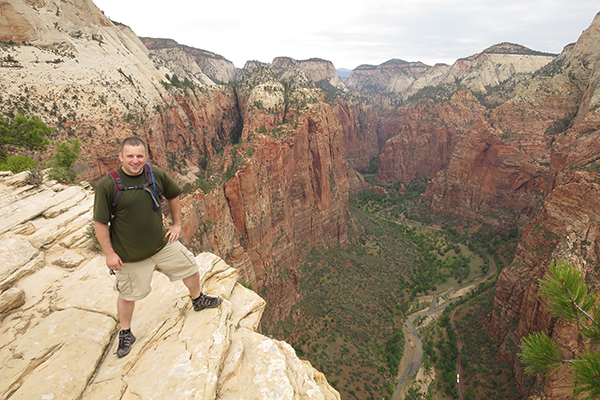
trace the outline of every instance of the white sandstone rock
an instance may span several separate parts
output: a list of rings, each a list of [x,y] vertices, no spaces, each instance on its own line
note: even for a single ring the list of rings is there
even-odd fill
[[[36,188],[22,184],[11,185],[19,179],[0,174],[0,196],[13,201],[0,203],[0,311],[0,366],[0,398],[23,399],[147,400],[218,399],[339,399],[339,395],[310,364],[299,360],[291,346],[256,333],[266,302],[254,292],[238,284],[238,272],[214,254],[204,252],[196,257],[204,294],[221,296],[224,300],[218,308],[193,312],[187,289],[181,281],[173,282],[157,271],[153,277],[152,292],[144,299],[137,302],[131,329],[137,339],[127,357],[119,358],[115,354],[118,343],[117,293],[103,255],[92,249],[84,233],[92,218],[93,192],[87,188],[62,186],[56,191],[57,185],[41,185]]]

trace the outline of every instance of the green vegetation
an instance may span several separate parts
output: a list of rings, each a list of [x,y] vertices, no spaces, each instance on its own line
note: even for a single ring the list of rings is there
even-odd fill
[[[295,338],[291,341],[298,354],[310,360],[347,399],[383,399],[391,397],[399,362],[404,351],[403,322],[407,315],[419,308],[418,299],[420,295],[438,291],[447,286],[473,279],[488,269],[487,260],[470,250],[459,235],[425,227],[414,220],[405,220],[406,215],[420,216],[421,212],[417,201],[425,189],[425,182],[418,181],[406,186],[405,195],[399,195],[393,187],[388,188],[390,194],[379,194],[367,191],[351,196],[350,209],[354,222],[350,230],[352,243],[348,248],[335,247],[311,250],[301,268],[300,291],[303,297],[290,314],[296,316],[275,324],[263,320],[263,331],[284,339]],[[453,354],[448,343],[443,352]],[[430,220],[435,217],[427,216],[422,220]]]
[[[456,372],[456,362],[458,354],[457,343],[457,336],[455,330],[451,328],[449,315],[451,309],[447,308],[439,321],[439,326],[445,329],[444,335],[440,335],[439,339],[435,342],[435,346],[437,349],[436,366],[438,371],[440,371],[441,378],[438,382],[443,384],[443,390],[446,395],[457,397],[456,380],[455,376]]]
[[[38,166],[38,162],[30,158],[25,156],[15,155],[10,155],[5,158],[4,161],[0,162],[0,170],[5,171],[10,171],[14,173],[18,173],[26,170],[35,168]]]
[[[561,58],[557,57],[549,63],[538,70],[533,74],[533,77],[540,76],[548,77],[552,77],[563,72],[566,63],[565,58]]]
[[[52,133],[52,129],[47,127],[45,123],[35,116],[25,115],[19,113],[14,116],[13,121],[0,120],[0,161],[4,160],[8,155],[8,148],[23,148],[32,151],[44,151],[49,143],[48,136]]]
[[[47,177],[63,183],[74,183],[76,178],[76,173],[73,168],[75,163],[79,157],[79,153],[81,145],[80,141],[76,139],[72,139],[69,141],[64,141],[56,144],[56,150],[47,166],[51,167]]]
[[[328,378],[344,399],[389,399],[393,391],[399,362],[404,351],[403,323],[407,316],[424,307],[419,298],[471,281],[487,272],[492,261],[500,268],[512,259],[518,236],[517,230],[498,231],[484,225],[471,226],[468,222],[433,214],[419,200],[426,188],[426,181],[416,180],[412,183],[386,186],[387,195],[366,191],[350,196],[350,207],[353,223],[349,227],[350,245],[346,248],[335,246],[325,249],[312,249],[300,269],[300,293],[303,297],[293,308],[290,318],[278,323],[263,321],[263,332],[291,342],[299,355],[307,359]],[[461,335],[466,335],[470,343],[463,358],[467,369],[467,398],[520,398],[510,377],[512,366],[497,359],[499,344],[493,341],[486,329],[485,317],[492,311],[493,291],[463,303],[458,319]],[[429,398],[442,399],[456,397],[456,376],[457,336],[449,321],[450,306],[440,320],[419,328],[424,350],[423,364],[427,370],[435,369],[437,377],[428,389]],[[425,398],[417,389],[411,389],[406,398],[416,399]],[[479,286],[477,294],[484,292],[492,285],[491,281]],[[494,374],[492,379],[486,379],[491,370]],[[366,174],[365,179],[372,181],[372,175]]]
[[[162,83],[165,87],[188,88],[192,89],[197,86],[196,85],[186,77],[185,77],[183,81],[179,79],[179,77],[175,74],[171,75],[170,77],[167,73],[165,76],[166,80],[167,78],[168,83],[163,81]]]
[[[416,103],[424,99],[430,99],[437,103],[449,101],[452,96],[456,90],[450,86],[441,84],[436,86],[426,86],[421,89],[415,94],[408,97],[407,102],[412,103]]]
[[[103,250],[97,238],[95,231],[95,226],[93,222],[90,222],[86,228],[85,235],[92,243],[92,247],[99,252]]]
[[[492,308],[494,299],[494,292],[487,289],[486,285],[482,285],[474,296],[459,303],[456,314],[455,325],[460,333],[460,339],[463,344],[461,361],[463,366],[462,380],[466,400],[484,399],[523,399],[528,397],[519,392],[512,379],[512,365],[499,359],[500,344],[492,339],[487,328],[487,319]],[[425,331],[422,336],[424,352],[424,364],[434,366],[440,377],[429,391],[438,393],[432,398],[458,398],[456,386],[456,358],[458,354],[456,345],[457,337],[455,329],[450,323],[450,308],[448,308],[436,324]]]
[[[548,299],[547,308],[555,316],[578,325],[582,336],[586,338],[592,345],[600,344],[600,307],[596,302],[596,293],[590,289],[584,280],[582,272],[574,268],[569,263],[559,260],[550,266],[549,271],[539,282],[540,287],[539,294]],[[584,396],[588,399],[600,399],[600,352],[592,348],[584,352],[579,350],[572,359],[564,359],[561,352],[556,343],[543,332],[535,332],[524,338],[520,346],[519,358],[526,366],[524,371],[535,376],[548,376],[556,373],[563,364],[569,365],[572,370],[575,394]]]
[[[565,132],[566,131],[573,118],[577,115],[575,113],[554,122],[551,126],[550,126],[546,129],[545,134],[550,135],[554,135]]]
[[[53,130],[38,118],[34,116],[17,113],[11,121],[0,120],[0,170],[8,170],[16,173],[29,170],[28,183],[37,184],[41,181],[41,173],[37,161],[22,155],[9,155],[7,151],[44,151],[50,142],[48,138]],[[70,140],[55,143],[56,150],[47,165],[50,169],[48,177],[64,183],[74,183],[76,176],[73,166],[79,157],[81,142],[75,138]]]
[[[378,165],[379,157],[372,157],[369,162],[369,166],[366,170],[360,171],[363,174],[375,175],[377,173],[378,169]]]
[[[401,329],[389,338],[385,345],[385,360],[390,371],[391,376],[393,377],[397,376],[399,364],[402,358],[404,347],[404,334],[402,329]]]
[[[559,54],[544,52],[536,51],[521,45],[505,42],[491,46],[483,51],[481,53],[498,54],[510,54],[531,55],[540,56],[555,57]]]

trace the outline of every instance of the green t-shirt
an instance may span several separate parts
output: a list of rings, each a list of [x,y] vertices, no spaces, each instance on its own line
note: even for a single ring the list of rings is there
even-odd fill
[[[146,190],[124,190],[114,212],[115,218],[111,223],[110,218],[110,210],[116,189],[112,178],[108,175],[99,184],[95,191],[94,209],[93,220],[103,223],[110,223],[111,242],[114,250],[124,262],[137,262],[150,257],[158,252],[167,244],[168,240],[165,236],[166,230],[163,225],[161,209],[154,211],[152,197]],[[152,167],[155,182],[165,198],[172,199],[178,196],[181,192],[180,187],[160,168]],[[137,176],[127,176],[120,167],[118,172],[122,179],[125,186],[133,186],[142,185],[147,182],[145,171]]]

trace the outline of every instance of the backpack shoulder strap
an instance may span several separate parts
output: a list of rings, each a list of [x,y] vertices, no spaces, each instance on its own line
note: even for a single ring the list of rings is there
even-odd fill
[[[160,206],[160,198],[162,195],[160,188],[155,182],[152,168],[149,163],[145,163],[144,168],[147,182],[145,184],[137,186],[131,186],[125,187],[122,179],[117,170],[113,170],[109,172],[109,175],[112,179],[115,185],[115,192],[111,204],[111,221],[114,220],[116,207],[120,200],[123,194],[123,192],[127,190],[140,189],[147,191],[150,195],[153,201],[153,208],[155,212]]]
[[[151,166],[149,163],[145,163],[144,167],[147,181],[148,185],[152,188],[150,193],[154,201],[154,207],[153,207],[155,211],[158,209],[160,200],[162,193],[160,187],[156,183],[154,177],[153,171]]]
[[[114,210],[119,202],[123,192],[125,190],[123,182],[117,170],[110,170],[109,175],[112,179],[115,185],[115,192],[112,200],[111,209],[111,221],[114,217]]]

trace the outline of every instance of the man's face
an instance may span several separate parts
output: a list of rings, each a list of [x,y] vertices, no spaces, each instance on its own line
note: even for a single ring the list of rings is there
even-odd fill
[[[144,164],[146,160],[146,154],[144,146],[135,146],[125,145],[122,152],[119,155],[119,159],[122,164],[122,169],[127,175],[134,176],[140,175],[144,170]]]

